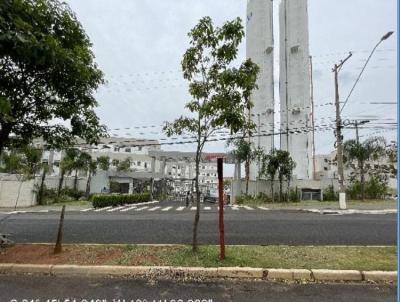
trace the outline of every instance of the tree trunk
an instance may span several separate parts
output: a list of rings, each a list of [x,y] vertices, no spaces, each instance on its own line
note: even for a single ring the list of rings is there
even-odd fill
[[[22,179],[21,178],[20,183],[19,185],[17,197],[15,202],[15,206],[14,210],[16,210],[19,199],[22,186],[23,182],[24,181],[22,176],[21,175]]]
[[[46,176],[46,169],[44,166],[41,179],[41,182],[38,194],[38,204],[40,204],[40,206],[43,202],[43,198],[44,184]]]
[[[61,212],[59,224],[57,239],[56,244],[54,250],[54,254],[57,254],[62,252],[62,245],[63,231],[63,227],[65,208],[67,206],[63,205]]]
[[[196,211],[194,223],[193,228],[193,237],[192,248],[193,252],[197,252],[198,251],[197,232],[200,215],[200,200],[199,179],[199,174],[200,154],[200,146],[198,146],[196,157],[196,175],[195,179],[196,197]]]
[[[91,176],[92,176],[90,172],[88,172],[88,176],[86,186],[86,198],[89,198],[90,192],[90,188]]]
[[[3,123],[2,122],[0,129],[1,127],[0,134],[0,157],[2,153],[6,144],[6,143],[9,139],[9,135],[11,131],[11,126],[7,124]]]
[[[249,187],[250,170],[250,161],[247,159],[245,162],[245,172],[246,176],[245,174],[246,180],[246,186],[245,193],[246,191],[246,196],[248,195]]]
[[[283,180],[280,176],[279,178],[279,202],[282,202],[283,188]]]
[[[64,179],[65,171],[63,170],[61,170],[61,173],[58,186],[58,193],[57,191],[58,198],[60,196],[61,192]]]
[[[287,202],[291,201],[289,200],[290,196],[290,179],[288,179],[287,185],[288,183],[287,188]]]
[[[360,177],[361,193],[361,198],[363,202],[365,199],[365,179],[364,162],[362,161],[360,161]]]
[[[274,182],[275,181],[271,180],[271,192],[272,198],[272,202],[273,204],[275,200],[274,199]]]
[[[78,177],[78,170],[75,170],[74,185],[74,191],[77,192]]]

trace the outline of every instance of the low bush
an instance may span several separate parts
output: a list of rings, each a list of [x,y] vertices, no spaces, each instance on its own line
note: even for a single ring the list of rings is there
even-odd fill
[[[301,201],[300,196],[300,191],[299,193],[297,186],[295,189],[291,189],[288,195],[289,201],[292,202],[296,203]]]
[[[368,181],[365,182],[364,192],[365,194],[365,198],[368,199],[384,199],[388,191],[388,186],[385,180],[380,180],[380,179],[375,177],[371,177]],[[352,183],[347,189],[347,193],[351,199],[361,199],[361,183],[357,180]]]
[[[93,196],[91,200],[94,208],[98,208],[112,206],[119,206],[127,204],[132,204],[144,202],[149,202],[150,200],[150,193],[140,193],[136,194],[98,194]]]
[[[323,201],[337,201],[339,200],[339,196],[338,192],[335,192],[334,187],[333,185],[329,185],[323,192]]]

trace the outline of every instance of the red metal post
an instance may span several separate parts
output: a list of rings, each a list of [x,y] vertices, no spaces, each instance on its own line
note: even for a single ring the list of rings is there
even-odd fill
[[[220,259],[223,260],[225,259],[225,254],[224,233],[224,195],[223,174],[223,158],[218,158],[217,161],[218,178],[219,182],[218,186],[219,190],[219,222],[220,244]]]

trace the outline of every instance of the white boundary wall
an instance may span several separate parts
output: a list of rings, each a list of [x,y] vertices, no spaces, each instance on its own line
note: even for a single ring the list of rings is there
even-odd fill
[[[21,183],[22,176],[18,175],[4,174],[0,174],[0,207],[15,207],[16,202],[18,197],[17,207],[26,207],[35,206],[36,202],[35,180],[23,181]],[[18,191],[20,191],[19,198],[18,195]]]

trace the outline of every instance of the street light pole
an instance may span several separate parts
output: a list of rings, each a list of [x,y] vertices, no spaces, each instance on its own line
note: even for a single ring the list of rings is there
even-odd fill
[[[348,56],[338,64],[335,64],[333,71],[335,75],[335,97],[336,119],[336,139],[337,157],[338,169],[339,191],[339,207],[342,209],[346,209],[346,199],[344,182],[343,159],[342,132],[341,134],[342,124],[340,113],[341,113],[340,108],[339,90],[339,86],[338,75],[340,70],[343,66],[346,61],[352,56],[351,51]]]
[[[340,113],[342,112],[348,101],[353,92],[368,64],[371,58],[380,44],[384,41],[388,39],[394,32],[393,31],[389,31],[389,32],[385,34],[375,46],[372,50],[363,67],[355,82],[340,111]]]
[[[338,169],[339,189],[340,191],[339,196],[339,207],[342,209],[346,209],[346,198],[344,182],[343,159],[343,154],[342,135],[341,131],[342,127],[341,114],[349,99],[360,79],[364,71],[372,56],[378,47],[381,43],[389,38],[393,34],[393,30],[384,35],[372,50],[364,65],[353,86],[341,109],[340,104],[338,82],[338,74],[340,70],[344,64],[352,55],[351,51],[346,59],[340,62],[340,64],[335,64],[333,71],[335,74],[335,96],[336,118],[336,139],[337,157]]]

